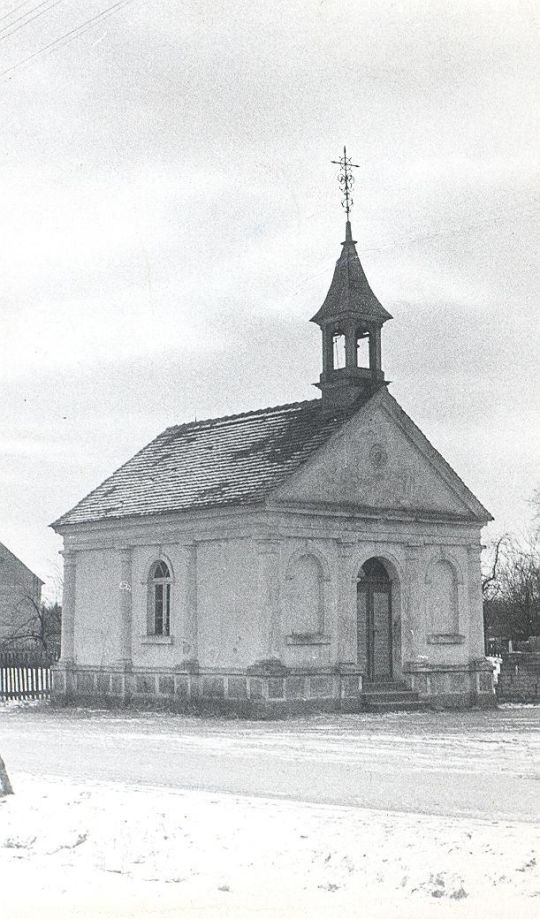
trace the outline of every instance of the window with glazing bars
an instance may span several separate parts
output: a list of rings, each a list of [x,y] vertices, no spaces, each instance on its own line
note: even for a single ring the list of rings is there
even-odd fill
[[[170,571],[165,561],[159,561],[154,564],[151,572],[150,587],[150,613],[149,622],[151,634],[169,636],[170,632],[171,581]]]

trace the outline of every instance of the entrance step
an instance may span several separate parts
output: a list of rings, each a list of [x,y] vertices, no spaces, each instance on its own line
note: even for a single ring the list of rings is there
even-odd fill
[[[424,700],[420,700],[417,692],[411,690],[403,683],[402,682],[368,683],[364,685],[362,696],[365,710],[373,712],[410,711],[429,709],[429,703]]]
[[[378,713],[405,711],[417,711],[430,709],[428,701],[413,698],[397,701],[382,702],[378,701],[366,701],[365,706],[365,711],[369,712]]]
[[[386,682],[365,682],[362,691],[365,694],[378,694],[382,692],[397,692],[401,693],[406,692],[412,692],[404,682],[394,681],[388,681]]]
[[[396,690],[371,691],[363,693],[366,703],[404,702],[408,700],[416,701],[418,698],[418,694],[404,689]]]

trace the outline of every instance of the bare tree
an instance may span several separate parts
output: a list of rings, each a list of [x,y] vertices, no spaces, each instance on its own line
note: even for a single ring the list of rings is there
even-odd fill
[[[485,547],[486,551],[485,563],[482,578],[482,593],[484,598],[489,598],[492,594],[497,592],[499,586],[498,581],[501,557],[505,546],[510,540],[509,534],[505,533],[498,538],[492,545]]]
[[[485,631],[487,636],[519,640],[525,640],[540,633],[540,528],[536,527],[527,538],[519,540],[506,534],[500,538],[490,549],[490,555],[483,581]]]
[[[60,651],[61,623],[61,606],[57,603],[37,602],[32,596],[23,596],[13,609],[10,623],[4,627],[4,634],[0,641],[4,650],[21,648],[38,650],[51,658],[58,658]]]

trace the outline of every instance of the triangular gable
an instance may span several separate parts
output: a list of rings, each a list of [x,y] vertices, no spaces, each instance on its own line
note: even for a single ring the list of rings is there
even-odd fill
[[[272,501],[300,504],[333,506],[338,505],[375,510],[389,510],[444,517],[471,519],[486,523],[491,516],[388,392],[384,388],[376,394],[348,421],[285,483],[272,492]]]

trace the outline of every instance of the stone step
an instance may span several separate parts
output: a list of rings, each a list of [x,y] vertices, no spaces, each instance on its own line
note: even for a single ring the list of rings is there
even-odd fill
[[[381,692],[409,692],[411,691],[405,683],[396,681],[389,681],[387,682],[375,682],[371,683],[367,682],[363,684],[362,692],[365,694],[377,694]]]
[[[403,711],[412,711],[425,710],[429,708],[429,702],[415,698],[416,694],[412,693],[413,698],[409,698],[397,701],[391,701],[387,702],[383,701],[366,700],[366,711],[376,713]]]
[[[419,699],[418,693],[412,690],[404,683],[400,681],[388,681],[386,682],[377,682],[364,684],[362,695],[362,700],[366,711],[371,712],[411,711],[418,710],[423,710],[429,707],[429,702]]]
[[[418,698],[418,693],[403,689],[394,690],[372,691],[362,693],[366,702],[385,702],[406,701],[411,698],[415,702]]]

